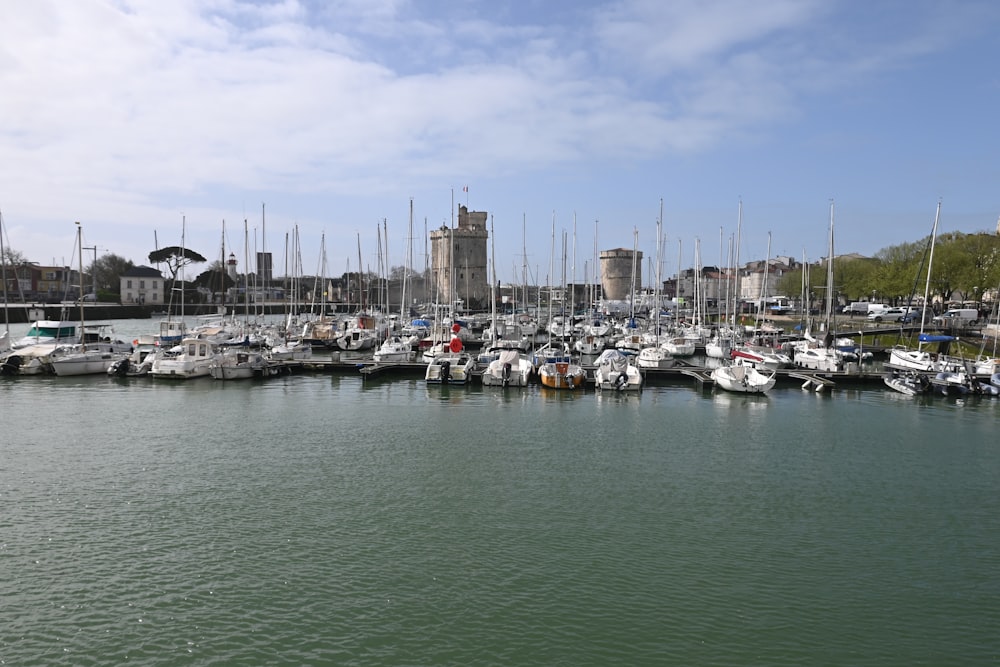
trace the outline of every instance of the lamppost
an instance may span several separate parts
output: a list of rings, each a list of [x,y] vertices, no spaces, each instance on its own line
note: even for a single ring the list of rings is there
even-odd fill
[[[96,270],[97,252],[99,248],[96,245],[92,247],[81,247],[81,250],[94,250],[94,262],[91,268],[94,298],[96,304],[97,298],[97,279]],[[80,294],[80,298],[82,299],[84,295]]]
[[[979,295],[978,297],[979,289],[978,285],[973,287],[975,306],[977,314],[977,318],[978,320],[979,310],[980,310],[979,305]]]

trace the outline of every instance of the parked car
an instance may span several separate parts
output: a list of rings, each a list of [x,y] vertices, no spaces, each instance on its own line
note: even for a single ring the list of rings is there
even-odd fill
[[[900,321],[906,324],[919,324],[921,321],[921,314],[925,315],[924,323],[929,323],[932,319],[934,314],[932,309],[928,308],[925,312],[922,308],[916,307],[918,308],[911,308],[909,312],[904,315]]]
[[[908,313],[906,308],[897,308],[889,308],[883,311],[874,311],[869,313],[868,319],[878,323],[885,321],[894,322],[900,322]]]
[[[955,308],[948,310],[943,314],[933,318],[933,322],[939,326],[954,327],[964,327],[974,325],[978,322],[979,312],[973,308]]]

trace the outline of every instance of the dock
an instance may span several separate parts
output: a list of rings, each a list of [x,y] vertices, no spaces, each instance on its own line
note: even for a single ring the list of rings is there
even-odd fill
[[[396,378],[424,378],[427,364],[419,361],[405,362],[376,362],[369,358],[345,358],[334,355],[307,360],[283,362],[290,372],[323,372],[349,374],[358,373],[366,380],[378,380]],[[780,369],[775,372],[778,384],[786,386],[797,384],[804,390],[823,392],[845,387],[882,385],[882,370],[860,370],[855,366],[849,370],[832,372],[795,368]],[[713,389],[714,382],[711,376],[712,368],[688,363],[679,359],[675,366],[665,369],[641,369],[645,384],[653,385],[683,384],[692,381],[700,390]],[[583,365],[588,374],[586,386],[593,387],[593,366]],[[476,383],[484,370],[480,368],[473,372],[472,381]]]

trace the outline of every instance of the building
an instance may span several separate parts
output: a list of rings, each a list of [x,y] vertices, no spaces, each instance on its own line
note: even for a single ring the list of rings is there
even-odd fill
[[[120,286],[121,304],[161,305],[165,304],[165,280],[159,271],[147,266],[136,266],[123,273],[120,278]]]
[[[269,286],[273,281],[273,270],[272,253],[268,252],[256,252],[256,273],[258,278],[263,286]]]
[[[43,266],[28,262],[3,268],[3,287],[6,287],[6,299],[11,302],[17,301],[30,302],[37,301],[53,303],[68,300],[77,300],[80,296],[80,275],[78,271],[64,266]],[[0,299],[4,295],[0,290]]]
[[[642,286],[642,252],[619,248],[600,252],[601,283],[604,299],[616,301],[629,300],[634,286],[637,291]]]
[[[436,294],[433,298],[439,303],[454,304],[464,304],[465,309],[476,310],[485,309],[489,303],[489,284],[487,258],[487,248],[488,232],[486,228],[487,212],[468,211],[467,207],[460,205],[458,211],[458,224],[454,229],[444,226],[430,233],[432,282]]]

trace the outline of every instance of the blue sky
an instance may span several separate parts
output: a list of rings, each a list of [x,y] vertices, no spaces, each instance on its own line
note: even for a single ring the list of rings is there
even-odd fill
[[[286,237],[297,227],[304,271],[315,274],[325,245],[328,276],[357,268],[359,243],[364,268],[377,269],[377,230],[386,222],[390,265],[404,264],[411,197],[414,211],[414,266],[424,268],[424,230],[452,224],[452,202],[491,213],[498,276],[517,280],[525,263],[536,281],[546,283],[556,230],[554,283],[561,274],[562,235],[569,237],[568,277],[573,277],[572,240],[576,220],[576,280],[593,273],[594,244],[603,249],[638,246],[649,259],[656,256],[656,222],[663,199],[664,274],[692,266],[699,244],[702,264],[717,264],[735,234],[739,201],[743,202],[741,262],[770,254],[815,260],[826,255],[830,200],[836,201],[836,253],[866,253],[929,235],[938,199],[943,201],[940,231],[994,231],[1000,212],[1000,77],[995,36],[1000,28],[1000,3],[971,1],[629,0],[602,2],[559,0],[412,2],[405,0],[257,1],[36,0],[0,4],[0,206],[8,245],[40,263],[74,264],[75,220],[83,224],[84,244],[143,263],[154,246],[180,245],[183,219],[186,245],[213,260],[220,256],[225,223],[227,252],[273,251],[276,273],[285,267]]]

